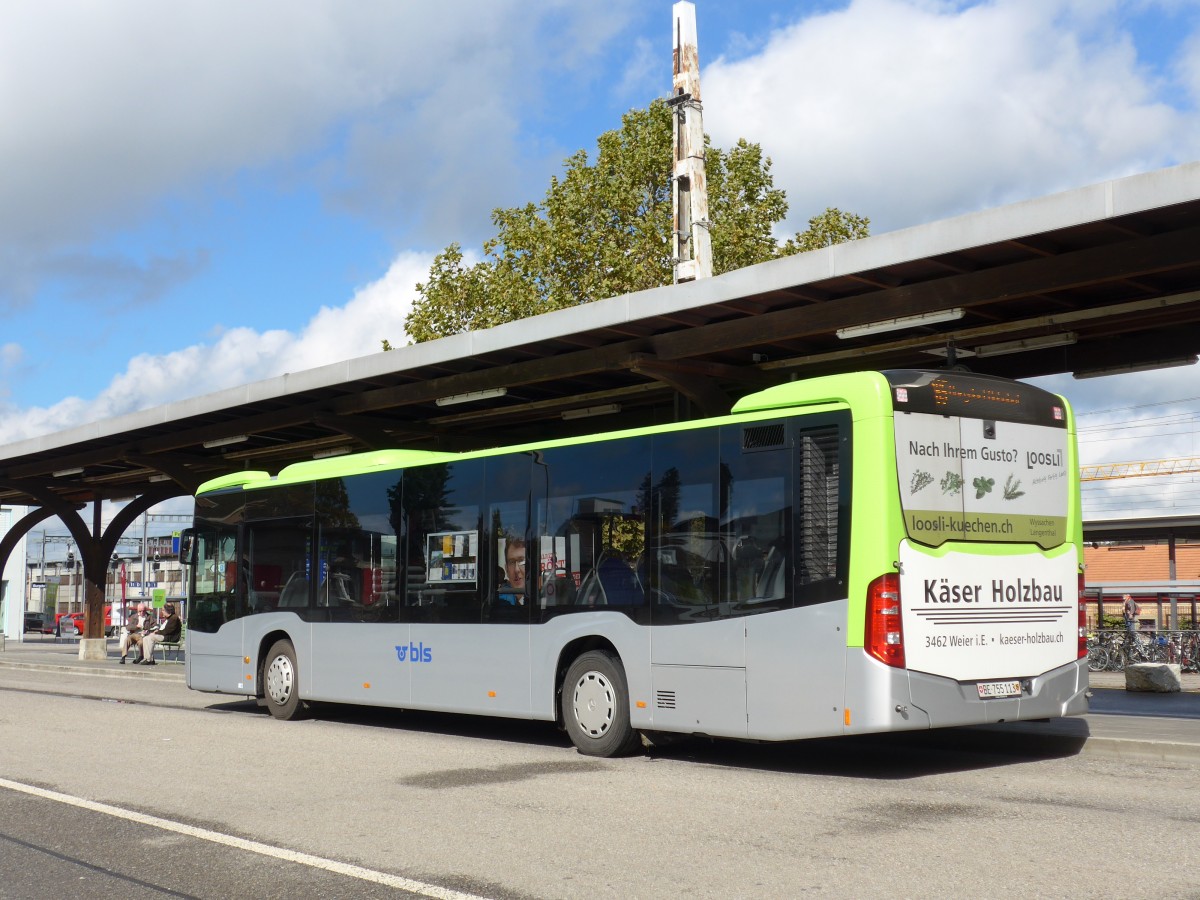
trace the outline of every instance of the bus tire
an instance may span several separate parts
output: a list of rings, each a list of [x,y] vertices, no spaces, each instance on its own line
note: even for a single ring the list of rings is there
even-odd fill
[[[308,705],[300,699],[298,684],[298,669],[294,647],[289,640],[281,639],[274,643],[267,654],[262,679],[265,702],[269,711],[273,717],[283,720],[296,720],[304,717],[308,710]]]
[[[579,752],[585,755],[604,757],[627,755],[639,745],[639,736],[630,723],[628,687],[620,659],[608,651],[594,650],[581,654],[567,670],[562,689],[562,715],[568,735]]]

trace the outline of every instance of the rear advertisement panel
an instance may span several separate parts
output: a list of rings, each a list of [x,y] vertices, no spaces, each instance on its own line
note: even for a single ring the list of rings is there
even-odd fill
[[[952,540],[1016,543],[1035,543],[1048,550],[1068,540],[1067,521],[1069,494],[1067,430],[1025,423],[897,411],[894,418],[900,494],[907,534],[914,540],[935,547]]]
[[[975,553],[929,551],[905,540],[900,546],[902,615],[907,669],[964,681],[1003,680],[979,696],[1009,696],[1013,692],[998,694],[1017,679],[1037,675],[1074,661],[1077,657],[1078,601],[1078,560],[1074,546],[1065,546],[1060,553],[986,556]]]

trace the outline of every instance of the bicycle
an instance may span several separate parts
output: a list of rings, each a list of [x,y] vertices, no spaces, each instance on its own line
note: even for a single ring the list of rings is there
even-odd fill
[[[1112,658],[1102,639],[1096,636],[1088,637],[1087,645],[1088,657],[1088,668],[1090,672],[1100,672],[1108,670],[1112,664]]]

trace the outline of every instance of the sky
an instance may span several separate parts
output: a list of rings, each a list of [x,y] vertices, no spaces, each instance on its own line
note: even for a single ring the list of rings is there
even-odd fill
[[[491,232],[490,210],[539,199],[565,159],[671,88],[671,0],[612,0],[596,5],[558,0],[355,1],[231,0],[0,0],[0,434],[12,441],[381,350],[381,339],[407,344],[403,322],[434,255],[453,241],[474,253]],[[780,235],[804,228],[809,217],[832,205],[869,217],[876,234],[1200,158],[1200,0],[696,0],[705,127],[718,147],[743,137],[762,144],[791,208]],[[1080,416],[1083,462],[1196,455],[1200,389],[1195,369],[1075,382],[1068,376],[1043,382],[1073,398]],[[1194,477],[1085,486],[1086,511],[1106,516],[1200,512],[1200,490]]]

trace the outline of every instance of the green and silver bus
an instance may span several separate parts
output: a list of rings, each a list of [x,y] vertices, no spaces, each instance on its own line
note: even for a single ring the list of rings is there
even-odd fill
[[[183,560],[190,565],[186,666],[190,688],[257,698],[278,718],[297,718],[314,703],[331,702],[559,721],[581,753],[608,756],[631,752],[642,738],[669,733],[770,741],[1066,716],[1086,712],[1087,667],[1081,592],[1081,513],[1073,414],[1062,397],[1022,383],[969,373],[907,370],[836,375],[788,383],[746,396],[724,417],[463,453],[394,449],[291,464],[276,474],[246,470],[202,485]]]

